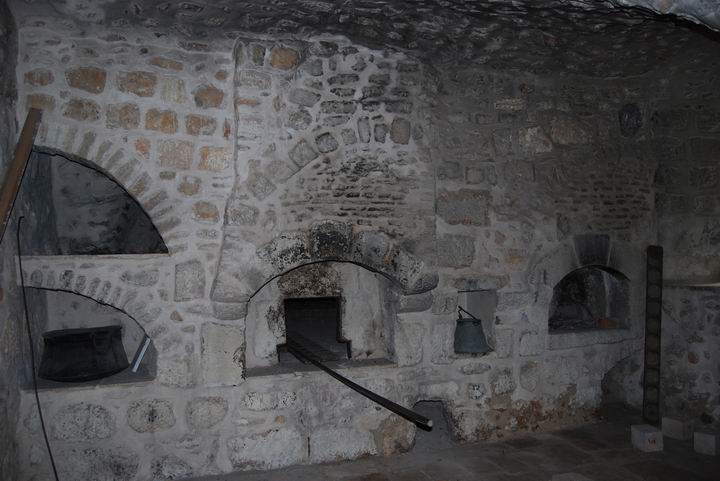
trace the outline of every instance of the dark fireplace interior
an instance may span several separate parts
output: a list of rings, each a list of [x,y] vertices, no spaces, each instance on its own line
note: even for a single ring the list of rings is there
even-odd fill
[[[349,341],[342,338],[341,331],[341,324],[340,297],[320,297],[318,298],[290,298],[284,300],[286,334],[288,341],[293,340],[301,344],[326,362],[351,358],[351,346]],[[278,351],[279,363],[286,363],[296,362],[295,357],[288,353],[285,346],[279,346]]]
[[[617,328],[626,327],[626,323],[629,313],[629,302],[628,295],[629,281],[623,274],[615,270],[602,266],[587,266],[570,272],[554,287],[553,296],[550,307],[549,326],[550,331],[568,331]]]

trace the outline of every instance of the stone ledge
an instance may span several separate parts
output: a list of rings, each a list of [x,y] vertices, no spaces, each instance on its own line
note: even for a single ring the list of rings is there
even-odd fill
[[[70,389],[75,390],[86,389],[95,390],[99,388],[133,385],[143,385],[154,382],[155,376],[149,371],[147,367],[141,365],[137,373],[133,373],[130,368],[108,377],[90,381],[82,382],[59,382],[38,378],[38,391],[53,391],[62,392]],[[25,385],[20,387],[22,391],[32,392],[34,388],[30,385]]]
[[[23,262],[33,261],[42,262],[68,262],[79,261],[84,262],[96,260],[117,260],[140,261],[158,258],[167,258],[172,255],[168,253],[150,253],[146,254],[113,254],[91,255],[52,255],[22,256]]]
[[[548,335],[547,350],[557,350],[601,344],[613,344],[628,340],[639,339],[632,329],[605,329],[603,330],[596,330],[576,332],[558,332],[554,333],[550,332]]]

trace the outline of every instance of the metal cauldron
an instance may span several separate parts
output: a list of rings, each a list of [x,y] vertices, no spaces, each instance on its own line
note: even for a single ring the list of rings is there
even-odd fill
[[[67,329],[47,332],[43,334],[45,344],[40,365],[38,376],[43,379],[61,382],[80,382],[98,379],[112,375],[126,369],[129,365],[122,342],[122,327],[117,325],[91,328]]]
[[[492,350],[487,341],[482,325],[482,321],[478,319],[461,307],[458,307],[458,316],[454,339],[454,349],[455,353],[472,354],[485,354]],[[463,317],[463,313],[464,313],[471,317]]]

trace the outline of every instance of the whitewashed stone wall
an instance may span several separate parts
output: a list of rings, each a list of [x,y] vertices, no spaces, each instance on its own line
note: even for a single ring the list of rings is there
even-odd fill
[[[264,301],[262,288],[277,289],[287,271],[313,261],[351,262],[392,287],[377,298],[393,341],[388,365],[345,369],[355,381],[408,407],[422,400],[441,400],[450,414],[454,436],[463,442],[585,418],[600,403],[602,378],[618,361],[639,350],[643,246],[654,241],[654,158],[649,152],[647,78],[618,81],[505,73],[468,65],[440,71],[396,51],[371,50],[339,38],[295,40],[259,37],[212,45],[117,36],[91,39],[30,22],[21,29],[20,110],[32,105],[47,110],[38,141],[41,149],[92,162],[127,189],[147,211],[171,250],[167,256],[28,257],[25,268],[32,286],[76,292],[120,308],[143,326],[159,350],[156,380],[126,385],[51,390],[44,393],[53,442],[61,458],[60,469],[67,479],[167,479],[358,457],[408,449],[415,429],[319,372],[246,377],[246,354],[259,326],[253,301]],[[606,236],[608,248],[602,264],[621,270],[633,284],[630,329],[561,337],[547,335],[547,316],[553,285],[572,269],[589,263],[576,241],[587,234]],[[494,351],[483,358],[454,354],[453,339],[459,290],[496,290],[498,305],[486,326]],[[18,432],[23,479],[48,476],[31,393],[24,391]],[[644,115],[629,126],[619,123],[619,112],[629,103]]]

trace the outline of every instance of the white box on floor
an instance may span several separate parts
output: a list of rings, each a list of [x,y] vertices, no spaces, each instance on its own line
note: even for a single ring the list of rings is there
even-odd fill
[[[663,450],[663,435],[661,430],[654,426],[647,424],[631,425],[631,435],[632,445],[636,448],[644,452],[654,452]]]
[[[692,420],[668,417],[662,417],[662,430],[663,436],[679,440],[688,440],[693,438],[693,424]]]
[[[720,453],[720,435],[719,433],[707,430],[702,430],[694,432],[694,450],[698,453],[714,456],[718,456]]]

